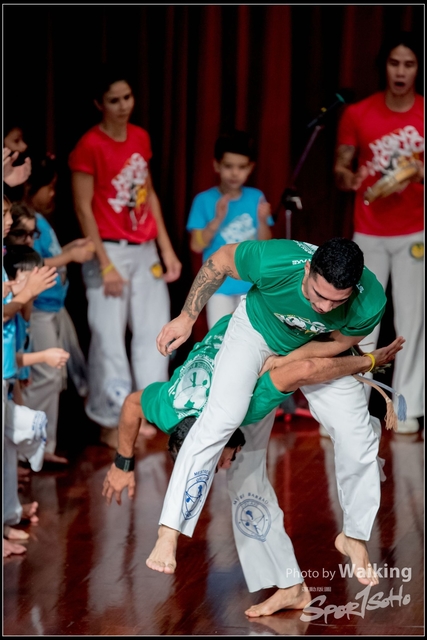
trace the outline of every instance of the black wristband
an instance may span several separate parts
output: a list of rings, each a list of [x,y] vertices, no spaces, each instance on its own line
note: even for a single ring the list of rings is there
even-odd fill
[[[129,472],[134,470],[135,462],[135,456],[130,457],[125,457],[116,452],[114,463],[116,467],[126,472]]]

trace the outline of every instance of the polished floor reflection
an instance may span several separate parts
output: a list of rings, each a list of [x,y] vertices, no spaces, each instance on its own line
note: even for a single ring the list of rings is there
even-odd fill
[[[294,416],[290,422],[276,421],[269,447],[269,475],[285,514],[285,523],[315,601],[310,612],[282,611],[266,618],[248,619],[243,610],[273,594],[273,590],[251,594],[247,590],[234,545],[230,518],[231,512],[223,472],[218,473],[193,539],[180,537],[177,572],[172,577],[150,571],[144,563],[155,542],[159,514],[172,467],[166,451],[166,436],[160,434],[150,443],[139,439],[136,465],[137,493],[133,503],[125,498],[122,505],[106,505],[101,494],[103,480],[114,454],[104,446],[88,445],[67,470],[33,473],[22,495],[23,501],[38,500],[40,523],[25,528],[30,532],[26,555],[4,559],[4,635],[108,635],[112,636],[153,635],[373,635],[413,636],[424,635],[424,512],[424,441],[421,435],[400,435],[383,431],[380,455],[386,459],[381,508],[369,544],[370,557],[382,574],[379,586],[365,589],[356,579],[346,575],[345,561],[332,544],[342,525],[335,481],[332,442],[319,436],[317,423],[310,418]]]

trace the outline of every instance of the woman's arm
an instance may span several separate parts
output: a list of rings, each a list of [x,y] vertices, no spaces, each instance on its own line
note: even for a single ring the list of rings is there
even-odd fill
[[[122,294],[123,288],[126,282],[121,276],[112,263],[106,251],[99,233],[98,227],[92,209],[92,203],[94,192],[94,180],[92,175],[82,172],[72,172],[72,187],[75,211],[79,221],[83,234],[93,241],[95,251],[99,261],[104,284],[104,295],[109,296],[117,297]],[[102,272],[109,266],[109,270],[105,273]]]
[[[174,282],[180,277],[182,266],[176,255],[169,237],[164,221],[159,200],[154,190],[150,174],[147,176],[147,183],[148,199],[151,211],[156,221],[157,229],[157,237],[156,239],[162,259],[166,268],[166,272],[164,275],[165,282]]]

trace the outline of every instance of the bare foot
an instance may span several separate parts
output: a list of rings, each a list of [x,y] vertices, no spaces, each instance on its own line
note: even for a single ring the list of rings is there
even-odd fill
[[[113,449],[118,449],[118,427],[106,428],[108,427],[101,427],[100,432],[100,443],[104,444]]]
[[[21,544],[13,543],[9,541],[4,539],[3,542],[3,558],[11,556],[13,554],[21,554],[26,552],[26,548],[22,545]]]
[[[355,575],[361,584],[373,586],[379,584],[379,579],[370,562],[368,553],[365,541],[352,538],[345,535],[342,531],[337,537],[335,541],[335,545],[338,551],[350,558],[353,570],[353,575]]]
[[[38,507],[38,502],[31,502],[33,503],[23,504],[22,507],[22,515],[21,520],[29,520],[33,524],[39,522],[39,518],[36,514]]]
[[[58,456],[55,454],[47,452],[45,452],[44,455],[44,462],[63,465],[68,465],[69,463],[68,459],[64,457],[60,456]]]
[[[152,570],[169,574],[174,574],[176,567],[176,552],[178,537],[181,532],[162,525],[158,529],[158,538],[155,546],[150,555],[146,561],[146,565]]]
[[[157,435],[158,429],[152,425],[148,424],[149,423],[143,424],[143,421],[139,429],[139,435],[141,435],[145,438],[148,439],[152,439]]]
[[[13,528],[5,524],[4,529],[4,537],[9,540],[18,540],[23,541],[28,540],[29,536],[30,535],[26,532],[21,530]]]
[[[254,617],[269,616],[282,609],[302,609],[310,603],[312,599],[306,583],[294,585],[292,587],[279,589],[269,598],[263,602],[250,607],[245,613],[249,617]]]

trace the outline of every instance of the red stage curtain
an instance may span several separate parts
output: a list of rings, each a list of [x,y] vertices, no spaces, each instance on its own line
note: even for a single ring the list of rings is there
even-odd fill
[[[424,7],[420,5],[115,5],[22,5],[4,5],[4,112],[25,124],[30,145],[56,153],[60,168],[55,226],[63,243],[80,234],[72,207],[67,157],[79,137],[99,118],[92,104],[91,83],[98,62],[120,58],[125,61],[134,77],[136,104],[133,120],[150,131],[153,149],[152,173],[171,238],[185,266],[181,280],[171,286],[172,312],[179,313],[200,258],[191,255],[185,226],[191,202],[197,192],[216,184],[212,164],[214,142],[221,129],[234,126],[251,131],[259,148],[257,167],[249,182],[265,192],[274,209],[280,209],[275,232],[279,238],[286,234],[281,196],[310,136],[306,126],[343,86],[352,89],[357,101],[379,88],[374,62],[383,36],[394,28],[414,29],[423,39]],[[335,136],[340,109],[336,109],[315,141],[296,183],[304,208],[292,217],[293,238],[319,243],[334,235],[351,235],[351,197],[336,190],[332,177]]]

